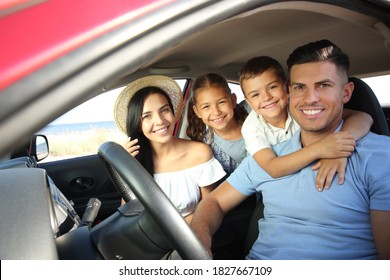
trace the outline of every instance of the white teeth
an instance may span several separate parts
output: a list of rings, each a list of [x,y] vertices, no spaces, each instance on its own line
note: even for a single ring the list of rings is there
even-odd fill
[[[271,103],[273,104],[270,104],[266,106],[262,107],[265,109],[267,109],[275,106],[275,103]]]
[[[221,118],[213,120],[213,122],[218,123],[220,123],[223,119],[224,118]]]
[[[303,110],[303,113],[310,115],[314,115],[319,113],[322,111],[320,110]]]
[[[169,129],[167,128],[162,128],[164,129],[155,130],[154,132],[158,134],[161,134],[167,131]]]

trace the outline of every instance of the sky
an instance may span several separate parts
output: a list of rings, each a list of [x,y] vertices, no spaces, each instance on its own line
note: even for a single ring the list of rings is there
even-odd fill
[[[66,114],[54,121],[52,124],[62,124],[85,123],[94,122],[113,121],[113,108],[117,97],[123,88],[119,88],[110,92],[105,93],[84,103],[70,111]],[[379,102],[383,105],[390,105],[390,75],[362,79],[373,89],[378,98]],[[238,97],[238,102],[240,102],[243,98],[239,85],[237,85],[231,89]],[[179,83],[183,89],[184,83]],[[84,113],[88,111],[88,115]]]
[[[60,124],[83,123],[96,122],[113,121],[113,112],[115,101],[120,92],[121,92],[122,88],[120,88],[109,92],[105,93],[86,102],[76,107],[70,111],[54,121],[52,124]],[[87,114],[84,112],[88,112]]]
[[[371,78],[367,78],[363,79],[371,88],[373,90],[377,97],[381,105],[390,105],[390,75],[385,75],[387,76],[380,76]]]
[[[70,111],[54,121],[50,124],[66,124],[81,123],[114,121],[113,113],[115,102],[117,97],[120,93],[124,87],[122,87],[112,91],[102,94],[76,107]],[[185,81],[177,81],[179,85],[183,88]],[[88,111],[88,114],[84,113]]]

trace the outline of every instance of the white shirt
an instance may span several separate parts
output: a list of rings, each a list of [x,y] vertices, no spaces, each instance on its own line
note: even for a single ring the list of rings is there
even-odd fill
[[[297,122],[293,119],[289,113],[284,129],[276,127],[266,122],[262,116],[257,114],[253,109],[247,117],[243,124],[242,129],[242,134],[245,141],[246,148],[249,154],[253,156],[257,152],[265,148],[272,148],[271,146],[281,142],[283,142],[291,138],[292,135],[300,128]]]
[[[219,162],[214,157],[207,162],[193,167],[178,171],[172,172],[158,173],[154,174],[154,179],[176,207],[183,217],[184,217],[192,213],[195,209],[200,199],[200,192],[199,187],[206,187],[216,182],[226,174]]]

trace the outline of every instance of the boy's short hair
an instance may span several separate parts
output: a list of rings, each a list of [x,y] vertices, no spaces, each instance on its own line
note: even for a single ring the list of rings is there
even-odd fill
[[[245,63],[240,72],[239,81],[242,88],[242,82],[249,79],[253,78],[263,73],[268,70],[274,70],[283,83],[286,81],[286,77],[283,68],[280,63],[276,60],[268,56],[257,56],[259,57],[254,57],[250,59]]]
[[[328,61],[334,63],[338,70],[347,78],[350,64],[348,55],[344,53],[341,49],[329,40],[323,39],[323,40],[312,42],[297,48],[291,53],[287,60],[288,71],[290,72],[292,67],[295,65],[314,62]]]

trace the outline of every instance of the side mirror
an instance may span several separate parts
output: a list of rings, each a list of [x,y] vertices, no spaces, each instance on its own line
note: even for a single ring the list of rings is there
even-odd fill
[[[31,140],[31,147],[30,156],[34,156],[38,162],[46,158],[49,154],[49,147],[47,137],[44,135],[39,135],[41,134],[37,135],[34,135]]]
[[[23,157],[28,156],[28,157],[32,157],[38,162],[46,158],[49,154],[49,147],[47,138],[45,135],[38,134],[34,135],[29,139],[27,143],[22,144],[21,147],[11,153],[11,158]]]

